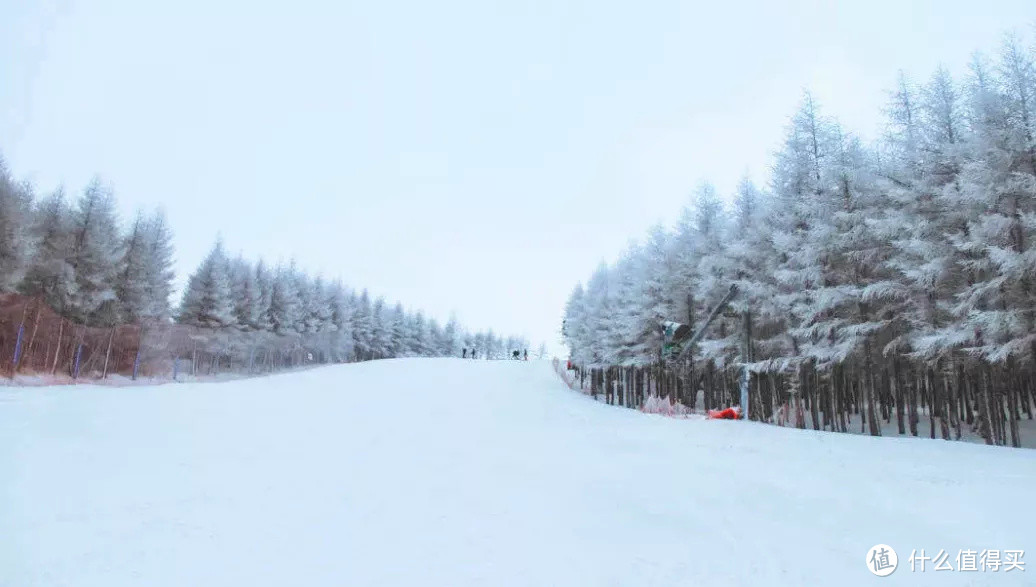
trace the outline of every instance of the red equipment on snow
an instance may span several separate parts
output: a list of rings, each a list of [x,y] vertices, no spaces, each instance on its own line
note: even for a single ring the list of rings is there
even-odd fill
[[[708,419],[740,419],[740,409],[736,407],[731,407],[723,410],[708,410]]]

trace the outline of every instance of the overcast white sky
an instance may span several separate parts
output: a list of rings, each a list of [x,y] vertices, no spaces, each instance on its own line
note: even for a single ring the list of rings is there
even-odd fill
[[[274,262],[296,258],[301,266],[446,319],[452,310],[469,327],[519,333],[556,345],[562,307],[570,289],[603,259],[611,260],[653,223],[674,218],[699,180],[710,179],[726,194],[746,171],[763,181],[785,125],[807,87],[849,128],[871,137],[879,131],[880,111],[899,68],[924,79],[940,63],[960,72],[975,49],[996,51],[1005,31],[1029,32],[1036,16],[1033,0],[673,1],[548,0],[493,2],[483,0],[296,2],[87,0],[0,0],[0,150],[17,176],[31,180],[45,193],[62,183],[75,195],[95,173],[114,184],[124,219],[138,208],[165,207],[176,235],[177,269],[182,282],[221,232],[230,250]]]

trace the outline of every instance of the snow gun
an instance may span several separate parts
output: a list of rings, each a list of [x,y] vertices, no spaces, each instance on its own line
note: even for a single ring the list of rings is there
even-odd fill
[[[697,331],[688,339],[679,341],[675,346],[667,337],[663,347],[662,360],[680,361],[704,335],[711,324],[725,309],[738,291],[736,284],[732,284],[726,294],[712,310]],[[740,419],[743,415],[739,408],[732,407],[724,410],[709,412],[708,417],[715,419]],[[741,405],[745,407],[748,403],[748,376],[747,365],[743,370],[740,385],[741,397]],[[747,346],[743,350],[742,360],[747,363],[748,350]],[[669,334],[665,325],[678,323],[663,322],[663,334]],[[678,338],[679,327],[672,330],[674,337]],[[690,331],[686,325],[677,325],[685,328],[684,332]]]

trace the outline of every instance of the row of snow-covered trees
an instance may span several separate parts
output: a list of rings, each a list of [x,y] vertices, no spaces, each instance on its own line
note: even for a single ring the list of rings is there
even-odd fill
[[[699,321],[734,283],[740,289],[730,312],[716,321],[695,352],[697,374],[743,361],[741,345],[749,340],[747,361],[753,370],[752,417],[770,418],[783,401],[802,401],[824,413],[822,425],[836,429],[839,409],[862,412],[873,434],[879,433],[876,413],[889,418],[895,409],[903,432],[903,406],[922,405],[942,424],[978,423],[988,441],[1001,441],[1010,427],[1015,442],[1018,410],[1032,415],[1036,353],[1036,69],[1033,49],[1009,38],[995,60],[976,55],[965,78],[955,79],[942,68],[921,84],[901,75],[887,107],[887,133],[875,144],[866,144],[825,114],[808,94],[788,127],[784,143],[776,156],[768,190],[743,180],[727,211],[712,186],[703,183],[673,231],[659,226],[613,265],[598,267],[585,286],[578,285],[567,303],[563,334],[579,365],[644,365],[658,360],[661,320]]]
[[[453,317],[444,325],[420,311],[409,312],[399,303],[390,306],[382,297],[372,300],[366,289],[359,293],[346,287],[339,281],[328,282],[319,277],[311,278],[293,264],[271,268],[261,261],[253,264],[239,256],[234,258],[228,256],[220,240],[189,279],[177,320],[182,323],[214,329],[227,329],[239,332],[267,332],[289,335],[323,334],[332,340],[334,356],[358,360],[413,356],[459,356],[463,349],[477,349],[484,358],[504,358],[511,350],[528,348],[528,341],[518,337],[501,337],[490,331],[475,333],[465,332]]]
[[[406,356],[461,356],[461,348],[476,349],[481,358],[503,358],[513,350],[529,347],[525,339],[486,332],[470,333],[451,320],[443,325],[419,312],[406,312],[401,304],[389,305],[381,298],[372,300],[366,290],[358,294],[340,283],[311,278],[292,265],[274,268],[228,256],[219,242],[188,281],[179,309],[169,304],[174,282],[172,234],[162,212],[137,215],[127,227],[119,223],[113,191],[96,179],[70,202],[62,189],[39,199],[30,184],[17,182],[0,160],[0,293],[14,293],[32,297],[80,327],[74,332],[59,324],[54,332],[40,332],[34,323],[42,316],[38,307],[3,322],[15,332],[29,324],[34,355],[62,356],[57,349],[83,339],[85,327],[110,327],[122,324],[141,324],[148,327],[141,337],[149,360],[197,357],[197,349],[205,349],[216,362],[235,358],[229,349],[292,349],[319,352],[319,360],[343,361]],[[173,322],[202,329],[183,339],[171,331]],[[0,334],[2,352],[16,354],[14,342]]]
[[[0,160],[0,293],[13,292],[40,298],[56,311],[77,322],[97,326],[167,319],[171,314],[169,299],[172,289],[172,236],[163,213],[138,214],[126,231],[120,228],[111,191],[98,180],[92,182],[75,201],[70,203],[61,189],[39,200],[30,185],[16,182]]]

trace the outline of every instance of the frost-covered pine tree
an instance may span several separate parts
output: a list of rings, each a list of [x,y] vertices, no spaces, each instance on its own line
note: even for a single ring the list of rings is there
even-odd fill
[[[371,349],[375,358],[386,358],[391,356],[391,324],[386,321],[390,319],[387,314],[385,301],[383,297],[378,297],[372,305],[371,310],[372,329],[371,342]]]
[[[146,221],[143,213],[138,212],[127,234],[122,241],[121,254],[115,279],[115,290],[118,300],[120,321],[127,323],[138,323],[148,315],[150,308],[147,277],[149,259],[147,241]]]
[[[320,323],[318,306],[319,301],[314,281],[301,271],[295,271],[293,277],[299,302],[299,310],[298,321],[294,328],[301,333],[315,333],[319,331]]]
[[[88,186],[79,200],[73,215],[73,240],[70,259],[75,275],[76,288],[70,294],[66,311],[73,319],[93,324],[113,324],[117,321],[116,294],[114,286],[119,254],[119,237],[113,198],[110,189],[102,185],[96,177]]]
[[[725,252],[733,269],[732,282],[737,285],[739,293],[732,301],[731,308],[742,314],[747,313],[751,350],[750,360],[757,361],[779,358],[787,354],[787,314],[777,300],[778,284],[774,274],[777,263],[777,253],[774,249],[771,198],[746,177],[739,183],[735,196],[729,243]],[[743,323],[738,330],[745,328]]]
[[[487,350],[487,345],[486,334],[483,332],[476,332],[472,337],[472,350],[471,352],[474,356],[474,358],[486,358]]]
[[[272,282],[270,304],[270,320],[273,332],[280,334],[291,334],[298,333],[300,327],[303,323],[303,310],[298,289],[297,269],[293,260],[288,267],[279,267],[275,272]]]
[[[1036,70],[1035,49],[1025,49],[1016,37],[1005,41],[1000,64],[1000,84],[1005,106],[1004,153],[999,157],[985,159],[999,161],[1006,165],[995,178],[1005,196],[994,209],[999,213],[1001,223],[1006,225],[1006,234],[1001,246],[986,249],[998,271],[1005,279],[1004,307],[1008,310],[1005,318],[1013,323],[1007,342],[994,354],[994,358],[1030,354],[1032,360],[1036,360],[1036,255],[1031,242],[1036,232]]]
[[[693,279],[688,285],[693,288],[695,304],[700,308],[693,308],[696,316],[703,316],[725,296],[737,273],[730,265],[730,258],[725,251],[728,228],[728,219],[714,187],[707,182],[701,184],[696,191],[693,209],[693,221],[681,230],[690,231],[690,235],[684,237],[682,241],[691,243],[691,248],[680,251],[683,262],[690,266]],[[701,359],[714,360],[724,365],[728,359],[738,351],[737,324],[720,316],[699,344]]]
[[[360,360],[370,360],[372,352],[373,332],[374,326],[370,296],[365,288],[356,300],[351,318],[351,324],[354,343],[354,351]]]
[[[592,327],[590,315],[587,308],[587,301],[584,288],[581,283],[577,283],[566,304],[563,323],[562,336],[571,351],[571,358],[579,365],[589,365],[593,363],[592,346]],[[479,340],[475,340],[476,347],[481,347]]]
[[[420,342],[418,339],[418,331],[415,325],[415,314],[410,311],[406,311],[403,316],[402,329],[401,357],[409,357],[420,356]]]
[[[584,301],[588,316],[588,323],[595,325],[589,333],[590,347],[593,364],[607,364],[613,360],[617,349],[613,348],[618,327],[616,319],[617,315],[617,302],[613,292],[613,281],[614,277],[610,269],[605,263],[601,263],[588,281]]]
[[[629,306],[633,313],[629,318],[629,330],[634,342],[632,352],[639,364],[649,364],[657,360],[662,345],[661,324],[665,320],[685,321],[685,317],[678,314],[676,310],[678,306],[675,297],[679,292],[669,287],[669,281],[675,271],[671,235],[662,225],[656,225],[650,229],[648,238],[636,260],[636,293]]]
[[[41,201],[36,207],[31,233],[33,254],[29,263],[25,277],[19,287],[21,293],[31,296],[40,296],[47,305],[59,312],[64,312],[68,305],[70,296],[76,287],[74,270],[71,261],[73,234],[71,212],[65,200],[63,190],[58,189],[55,193]]]
[[[237,326],[237,322],[235,314],[228,260],[224,250],[222,239],[217,239],[217,242],[196,271],[189,277],[177,319],[181,323],[201,327],[218,329]]]
[[[410,351],[413,356],[421,357],[428,356],[428,350],[429,344],[427,323],[424,315],[422,311],[418,310],[412,314],[410,324]]]
[[[334,330],[334,324],[332,318],[332,310],[328,293],[328,286],[322,277],[317,277],[313,283],[313,319],[316,324],[317,332],[328,332]]]
[[[115,287],[119,308],[119,318],[122,322],[135,323],[152,320],[163,321],[170,317],[169,301],[174,275],[172,268],[172,235],[166,224],[164,214],[157,212],[149,218],[139,212],[130,227],[128,234],[123,237],[115,281]]]
[[[928,271],[921,270],[932,256],[948,249],[948,244],[937,224],[932,223],[938,219],[940,203],[933,196],[933,190],[926,186],[924,124],[920,90],[908,78],[905,73],[900,72],[896,89],[891,95],[886,111],[888,120],[885,139],[880,147],[881,160],[876,172],[881,176],[880,184],[888,200],[888,207],[871,220],[878,237],[884,240],[890,250],[886,263],[901,299],[889,329],[891,337],[882,352],[899,352],[911,346],[913,339],[924,325],[933,323],[935,309],[935,284],[940,278],[939,265],[928,265]]]
[[[352,316],[353,310],[349,300],[349,296],[341,281],[334,281],[328,289],[328,304],[331,310],[331,315],[330,319],[333,326],[332,344],[336,361],[344,362],[350,360],[354,353],[354,339],[352,329]]]
[[[255,325],[257,330],[264,332],[271,332],[274,328],[271,307],[274,285],[274,276],[266,266],[263,260],[261,259],[256,263],[254,275],[254,281],[256,285],[256,320]]]
[[[148,319],[163,322],[168,321],[171,315],[170,297],[172,293],[175,276],[173,269],[173,253],[172,234],[163,211],[157,210],[147,221],[144,226],[144,241],[146,253],[145,272],[145,288],[144,295],[147,305],[143,315]]]
[[[259,329],[259,318],[260,314],[259,301],[260,292],[255,270],[248,261],[240,255],[229,262],[229,272],[236,325],[241,331],[253,331]]]
[[[20,186],[13,180],[2,159],[0,159],[0,292],[13,291],[24,275],[27,262],[31,252],[29,234],[32,194],[25,186]]]
[[[826,228],[826,214],[832,213],[832,203],[829,164],[836,151],[836,130],[833,123],[821,114],[813,97],[807,93],[798,112],[793,118],[782,149],[778,153],[773,175],[773,191],[776,199],[774,241],[778,262],[775,272],[778,286],[777,300],[789,317],[789,336],[792,344],[791,357],[795,362],[807,358],[811,352],[812,332],[807,324],[813,316],[814,291],[823,285],[822,255],[811,243],[816,234]]]
[[[959,91],[946,69],[939,69],[922,89],[916,89],[903,79],[889,111],[890,130],[885,142],[885,151],[888,155],[880,172],[886,178],[887,210],[873,219],[879,235],[891,248],[887,263],[901,292],[902,303],[895,311],[894,336],[885,347],[884,352],[919,352],[930,356],[953,344],[948,341],[960,337],[961,331],[954,332],[952,309],[954,297],[964,278],[962,252],[953,244],[967,224],[967,218],[976,211],[961,198],[959,175],[963,163],[965,130]]]
[[[427,355],[434,357],[443,356],[442,350],[444,346],[442,332],[442,328],[434,317],[428,320],[428,344]]]
[[[974,70],[972,88],[971,141],[966,145],[969,150],[959,175],[960,197],[981,211],[972,214],[965,229],[952,240],[964,256],[967,275],[966,285],[957,296],[959,302],[953,312],[962,319],[965,330],[974,335],[967,345],[974,351],[995,362],[1033,352],[1035,342],[1033,312],[1032,270],[1035,264],[1027,243],[1035,225],[1033,200],[1036,193],[1036,156],[1033,151],[1032,133],[1034,69],[1032,59],[1014,40],[1007,40],[996,77],[979,64]]]
[[[609,338],[607,345],[611,350],[611,364],[630,365],[639,362],[637,339],[639,322],[637,312],[637,302],[640,296],[640,284],[642,280],[640,257],[640,248],[635,244],[631,244],[621,259],[612,270],[614,287],[611,293],[613,299],[611,304],[612,312],[608,334]]]
[[[407,317],[404,308],[401,303],[397,303],[392,310],[390,318],[386,326],[390,329],[389,356],[394,357],[404,357],[408,355]]]
[[[438,354],[441,356],[456,356],[459,354],[458,347],[458,338],[460,334],[460,328],[455,315],[451,314],[450,318],[443,329],[441,343]]]

